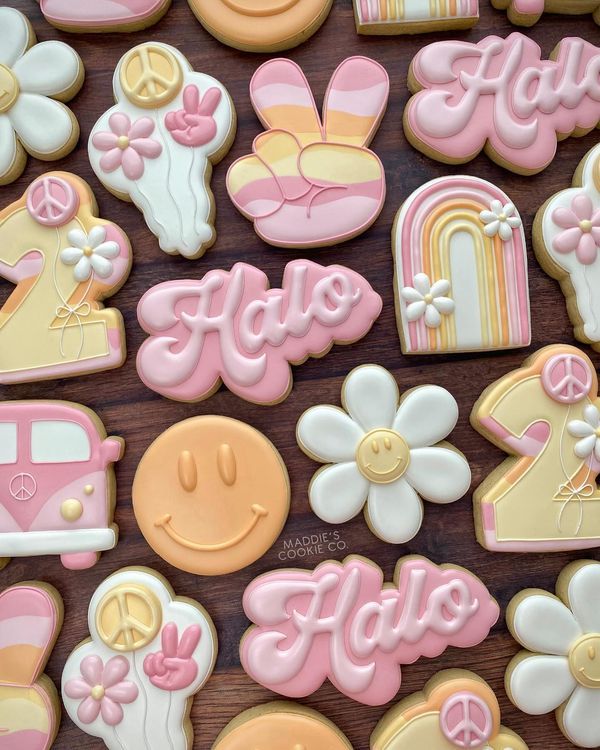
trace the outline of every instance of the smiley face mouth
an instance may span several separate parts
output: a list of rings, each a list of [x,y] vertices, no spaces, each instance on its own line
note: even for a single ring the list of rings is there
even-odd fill
[[[168,513],[154,522],[155,527],[162,528],[172,540],[182,546],[195,551],[204,552],[222,551],[230,548],[238,544],[250,535],[261,519],[268,516],[268,512],[261,504],[253,504],[251,507],[253,518],[247,527],[230,540],[215,544],[201,544],[188,539],[177,532],[171,525],[172,516]]]
[[[584,677],[586,681],[596,684],[600,684],[600,678],[593,678],[586,674],[585,669],[585,667],[581,667],[578,672]]]
[[[378,476],[385,476],[392,473],[398,469],[401,465],[403,461],[402,457],[397,457],[397,461],[395,465],[383,471],[377,471],[373,468],[372,464],[366,464],[366,467],[370,473],[374,474]]]

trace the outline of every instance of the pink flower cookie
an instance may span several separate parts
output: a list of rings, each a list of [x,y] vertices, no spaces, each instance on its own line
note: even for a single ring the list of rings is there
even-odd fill
[[[194,694],[201,689],[212,673],[217,653],[217,639],[212,621],[203,608],[193,600],[175,596],[171,588],[163,577],[148,568],[125,568],[110,576],[97,588],[90,602],[88,620],[91,637],[75,648],[65,664],[62,679],[62,696],[67,713],[77,726],[92,736],[101,738],[110,750],[192,750],[193,736],[189,715]]]
[[[334,343],[351,343],[365,336],[381,312],[382,300],[362,276],[342,266],[322,266],[309,260],[295,260],[286,265],[281,289],[269,289],[269,282],[263,271],[244,263],[237,263],[230,271],[212,270],[201,279],[164,282],[147,291],[138,304],[138,321],[150,337],[139,349],[137,361],[138,374],[148,387],[170,398],[183,401],[197,401],[207,398],[217,390],[221,381],[241,398],[260,404],[278,403],[288,397],[292,384],[291,364],[303,363],[309,356],[323,356]]]
[[[354,9],[357,32],[361,34],[378,35],[411,34],[422,33],[438,30],[448,30],[469,29],[479,21],[479,0],[457,0],[451,3],[427,3],[422,0],[406,0],[390,3],[386,0],[354,0]]]
[[[276,59],[266,62],[256,71],[250,83],[250,95],[255,110],[266,130],[255,139],[252,154],[239,159],[230,167],[227,177],[228,192],[237,209],[252,222],[257,233],[265,242],[278,247],[309,248],[334,245],[362,234],[374,223],[383,207],[386,192],[385,175],[381,161],[368,147],[385,112],[389,91],[389,77],[382,66],[367,57],[351,57],[342,62],[332,76],[325,97],[321,120],[310,87],[301,69],[289,59]]]
[[[498,619],[499,607],[482,582],[465,569],[435,565],[423,557],[402,558],[397,564],[393,584],[384,584],[381,569],[366,558],[348,557],[343,562],[327,561],[313,570],[280,570],[260,575],[246,589],[243,600],[244,611],[254,625],[244,635],[240,648],[241,662],[249,676],[264,687],[289,697],[305,697],[316,691],[327,678],[345,695],[366,705],[382,705],[395,697],[401,683],[400,665],[411,664],[422,656],[436,657],[450,646],[469,648],[482,642]]]
[[[513,24],[521,26],[533,26],[541,17],[545,10],[552,13],[565,13],[571,15],[594,13],[594,19],[600,24],[600,0],[492,0],[492,5],[501,10],[507,10],[509,19]]]
[[[595,128],[600,120],[600,96],[598,92],[596,71],[600,65],[600,49],[583,39],[572,37],[561,41],[548,60],[543,60],[541,48],[530,38],[520,33],[514,33],[505,38],[489,36],[476,43],[457,41],[442,41],[426,46],[413,58],[407,83],[413,94],[404,111],[404,131],[412,145],[427,155],[444,163],[461,164],[472,160],[483,150],[498,164],[519,174],[530,175],[544,170],[556,156],[558,139],[587,132]]]
[[[71,32],[87,33],[94,32],[130,32],[145,29],[160,20],[169,8],[172,0],[94,0],[90,2],[82,2],[82,0],[38,0],[43,14],[48,22],[60,29]]]
[[[157,236],[161,249],[168,254],[180,254],[187,258],[199,258],[216,240],[214,225],[215,206],[210,186],[212,167],[227,154],[235,136],[236,116],[232,101],[225,87],[211,76],[194,71],[186,58],[175,48],[159,42],[142,44],[128,51],[118,63],[113,80],[115,105],[100,117],[93,129],[88,144],[89,157],[93,170],[107,189],[123,200],[131,200],[143,214],[149,229]]]
[[[59,593],[50,585],[38,582],[28,582],[15,585],[0,592],[0,750],[49,750],[52,746],[58,730],[61,712],[60,701],[54,684],[43,672],[62,626],[63,618],[63,604]]]

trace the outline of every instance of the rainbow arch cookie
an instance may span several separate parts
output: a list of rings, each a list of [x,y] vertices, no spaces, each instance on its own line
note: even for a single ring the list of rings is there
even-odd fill
[[[398,212],[392,234],[395,262],[395,289],[398,326],[404,354],[421,354],[497,350],[528,346],[531,339],[530,309],[526,245],[522,221],[516,208],[504,192],[483,179],[467,176],[441,177],[422,186],[411,195]]]
[[[533,26],[541,17],[544,12],[557,13],[562,13],[570,15],[581,15],[594,12],[594,20],[600,24],[600,0],[492,0],[492,4],[495,8],[508,11],[508,18],[513,24],[521,26]]]
[[[356,26],[358,34],[381,35],[408,34],[422,33],[435,30],[458,29],[467,29],[475,25],[479,19],[479,0],[433,0],[429,2],[422,0],[353,0],[354,4]]]

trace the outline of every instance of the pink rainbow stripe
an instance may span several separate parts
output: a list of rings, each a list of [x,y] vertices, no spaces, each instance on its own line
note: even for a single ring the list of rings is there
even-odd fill
[[[48,733],[43,732],[36,730],[22,730],[17,732],[0,733],[0,750],[45,750],[48,746],[49,737]]]
[[[53,617],[25,615],[26,616],[17,616],[0,621],[0,651],[5,648],[20,645],[29,645],[42,648],[47,645],[52,636],[54,625],[54,621]]]

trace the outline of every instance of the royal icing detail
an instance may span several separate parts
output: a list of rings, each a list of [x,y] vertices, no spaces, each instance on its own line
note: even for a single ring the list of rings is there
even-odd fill
[[[455,0],[451,2],[444,0],[436,0],[427,4],[420,0],[353,0],[357,33],[362,34],[405,34],[426,32],[434,30],[465,29],[475,25],[479,18],[479,0]]]
[[[286,467],[276,448],[264,435],[245,423],[222,416],[199,416],[178,423],[159,436],[146,451],[137,468],[132,491],[134,514],[146,541],[161,557],[180,569],[199,575],[219,575],[239,570],[260,558],[272,545],[281,532],[289,512],[290,488]]]
[[[526,241],[522,221],[514,205],[503,191],[485,180],[468,176],[450,176],[436,179],[418,188],[407,200],[398,212],[393,232],[398,326],[403,352],[407,354],[497,350],[528,346],[531,340],[531,330]]]
[[[253,143],[253,153],[234,162],[228,171],[227,188],[233,203],[244,216],[254,223],[255,232],[266,242],[274,246],[306,248],[334,245],[361,234],[371,226],[383,208],[386,190],[384,167],[375,153],[368,149],[386,109],[389,91],[389,77],[380,64],[366,57],[352,57],[344,60],[334,72],[325,95],[321,120],[308,81],[296,63],[286,59],[270,60],[257,69],[250,83],[250,95],[256,113],[267,130],[258,136]]]
[[[456,501],[468,491],[471,480],[470,468],[464,456],[447,443],[440,444],[455,427],[458,417],[458,406],[452,395],[444,389],[431,384],[410,390],[401,400],[395,378],[386,369],[375,365],[364,365],[353,370],[345,379],[342,389],[342,402],[346,413],[334,405],[313,406],[301,416],[297,426],[297,439],[300,447],[312,458],[329,465],[315,473],[309,488],[310,505],[317,516],[328,523],[339,524],[352,519],[365,507],[365,516],[373,532],[384,541],[397,544],[407,542],[417,534],[423,521],[422,497],[436,503],[445,504]]]
[[[476,491],[474,497],[477,533],[480,543],[489,550],[510,552],[557,551],[592,548],[600,545],[600,494],[595,480],[600,469],[600,452],[595,449],[596,432],[600,427],[598,411],[598,381],[595,369],[587,356],[577,348],[564,345],[553,345],[540,350],[517,370],[505,376],[487,388],[475,405],[471,417],[473,427],[511,456],[494,474],[494,481],[486,480]]]
[[[194,72],[186,58],[175,48],[158,41],[136,46],[122,57],[115,70],[113,85],[116,104],[97,121],[89,139],[89,155],[92,167],[106,188],[120,197],[130,198],[143,214],[149,228],[157,237],[163,252],[198,258],[215,242],[214,217],[214,201],[210,186],[212,168],[228,151],[235,134],[235,111],[229,93],[219,81],[203,73]]]
[[[71,152],[79,139],[79,126],[72,112],[62,102],[74,98],[83,83],[84,73],[83,64],[77,53],[67,44],[54,40],[36,44],[36,37],[26,17],[17,10],[10,7],[1,7],[0,12],[0,185],[11,182],[20,176],[26,166],[26,152],[45,161],[55,160]]]
[[[7,401],[0,404],[0,558],[59,554],[64,567],[76,570],[95,565],[101,551],[112,549],[117,543],[117,526],[112,523],[115,500],[113,464],[121,458],[124,446],[121,438],[107,437],[104,426],[93,412],[78,404],[55,401]]]
[[[600,88],[597,82],[597,71],[600,66],[600,50],[581,38],[567,38],[562,40],[549,60],[543,60],[540,47],[530,37],[514,32],[505,39],[491,35],[476,43],[453,41],[436,42],[422,49],[412,61],[408,84],[415,95],[408,102],[404,115],[404,124],[407,137],[416,148],[441,161],[455,164],[469,162],[482,150],[503,166],[517,173],[534,174],[548,167],[556,153],[558,139],[595,128],[600,119]]]
[[[596,349],[600,349],[600,297],[596,291],[600,282],[600,146],[596,146],[584,158],[576,172],[572,188],[560,192],[551,197],[537,213],[534,225],[534,248],[539,261],[548,274],[559,281],[567,302],[567,309],[574,328],[575,337],[581,341],[590,344]]]
[[[512,23],[522,26],[532,26],[539,20],[546,9],[553,13],[567,13],[571,15],[594,13],[594,19],[600,24],[600,3],[596,0],[554,0],[492,0],[492,5],[501,10],[508,10],[508,17]]]
[[[4,750],[48,750],[52,747],[60,721],[60,705],[54,685],[43,672],[61,628],[63,617],[63,606],[61,597],[54,588],[46,584],[30,582],[11,586],[0,593],[0,747]]]
[[[87,734],[101,738],[110,750],[192,750],[193,736],[189,715],[193,697],[203,686],[212,673],[217,653],[216,635],[212,621],[203,608],[193,600],[175,596],[165,579],[148,568],[125,568],[107,578],[96,590],[91,600],[88,613],[89,639],[76,647],[67,660],[62,674],[62,697],[67,712],[74,723]]]
[[[383,572],[367,559],[349,557],[342,563],[327,561],[312,571],[282,570],[264,574],[251,583],[245,591],[243,602],[245,613],[255,625],[244,635],[240,650],[242,665],[250,677],[265,687],[286,696],[299,697],[310,695],[328,679],[345,695],[367,705],[381,705],[394,698],[401,684],[400,665],[413,663],[422,656],[437,657],[449,646],[468,648],[483,641],[499,617],[499,607],[481,581],[467,571],[446,566],[438,567],[424,558],[413,557],[398,561],[393,585],[383,583]]]
[[[255,747],[261,750],[342,750],[352,750],[352,746],[340,730],[322,715],[305,707],[287,702],[262,705],[244,712],[231,721],[220,734],[213,746],[213,750],[247,750]]]
[[[334,0],[188,0],[191,8],[202,25],[221,42],[242,50],[257,52],[273,52],[292,48],[308,39],[319,29],[329,15]]]
[[[528,750],[527,746],[519,736],[500,724],[500,708],[496,696],[487,683],[473,673],[463,670],[448,670],[438,673],[427,685],[424,692],[411,695],[385,715],[371,736],[370,750],[415,750],[419,748],[430,750],[451,750],[455,748],[470,748],[474,750]]]
[[[231,271],[215,270],[208,272],[202,279],[165,282],[147,291],[138,304],[138,321],[150,337],[139,349],[137,361],[138,374],[148,387],[170,398],[186,401],[202,400],[215,392],[221,382],[240,397],[261,404],[283,401],[292,389],[292,372],[289,363],[301,363],[309,357],[327,352],[333,343],[355,341],[366,335],[381,311],[382,301],[363,277],[351,270],[338,265],[324,266],[305,260],[289,262],[284,271],[282,289],[269,289],[268,277],[259,269],[244,263],[236,263]]]
[[[79,0],[38,0],[43,14],[48,22],[59,28],[74,32],[109,31],[131,31],[144,29],[156,23],[166,12],[172,0],[96,0],[92,3],[83,3]]]
[[[511,701],[523,712],[533,715],[541,715],[555,710],[559,727],[567,739],[578,747],[595,748],[600,744],[600,563],[593,561],[581,561],[568,565],[559,576],[555,596],[541,589],[527,589],[516,596],[509,605],[507,620],[512,635],[526,650],[517,655],[509,665],[506,674],[506,688]]]
[[[71,173],[51,172],[33,182],[22,197],[0,212],[0,276],[16,285],[0,311],[4,319],[0,332],[0,383],[5,384],[71,376],[121,367],[126,355],[123,319],[118,309],[104,308],[102,301],[116,292],[126,280],[131,267],[131,249],[127,237],[117,225],[98,218],[95,198],[88,184]]]

